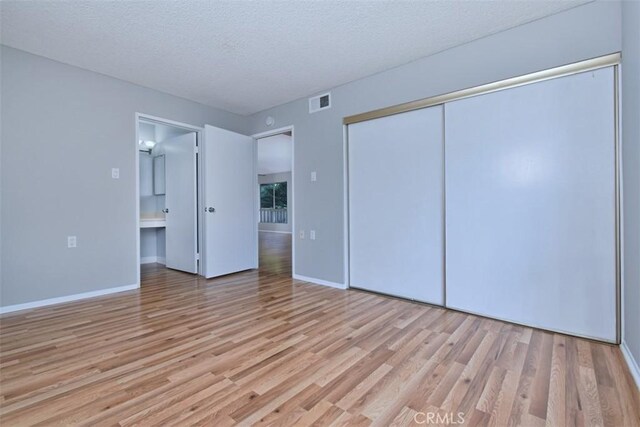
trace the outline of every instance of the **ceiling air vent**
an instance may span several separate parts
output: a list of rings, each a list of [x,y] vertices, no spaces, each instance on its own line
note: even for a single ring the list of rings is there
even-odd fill
[[[315,97],[309,98],[309,113],[315,113],[315,112],[327,109],[331,107],[330,96],[330,92],[325,94],[319,95]]]

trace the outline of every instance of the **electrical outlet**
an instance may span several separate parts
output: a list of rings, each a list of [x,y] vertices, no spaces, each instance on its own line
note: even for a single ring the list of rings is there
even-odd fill
[[[119,179],[119,168],[112,168],[111,175],[113,179]]]
[[[305,239],[305,232],[304,230],[300,230],[299,233],[300,240],[301,239]]]
[[[316,171],[312,171],[311,174],[311,181],[313,182],[317,181],[317,175]]]
[[[68,248],[76,248],[77,246],[77,237],[75,236],[68,236],[67,239]]]
[[[315,240],[316,238],[316,234],[315,230],[310,230],[309,235],[310,240]]]

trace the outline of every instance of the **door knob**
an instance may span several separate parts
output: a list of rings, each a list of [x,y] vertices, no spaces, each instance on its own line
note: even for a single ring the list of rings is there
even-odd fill
[[[215,211],[215,208],[214,207],[210,207],[204,210],[207,212],[212,213],[216,212]]]

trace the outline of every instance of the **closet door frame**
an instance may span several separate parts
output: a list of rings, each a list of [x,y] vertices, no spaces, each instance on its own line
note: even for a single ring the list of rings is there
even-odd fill
[[[613,92],[614,112],[614,155],[615,161],[614,192],[615,204],[614,208],[615,270],[615,311],[616,335],[615,344],[620,344],[622,335],[621,301],[622,293],[622,266],[621,175],[620,116],[619,78],[621,58],[620,51],[602,56],[531,73],[460,90],[349,116],[343,117],[343,159],[344,181],[344,266],[345,287],[350,288],[350,247],[349,178],[349,133],[348,126],[352,124],[439,105],[443,105],[448,102],[543,81],[613,66],[614,84]],[[446,182],[443,181],[443,193],[444,197],[443,212],[446,231]],[[450,309],[447,304],[446,281],[446,268],[444,274],[444,307]],[[446,267],[446,235],[443,241],[444,262]],[[552,332],[567,333],[561,331]]]

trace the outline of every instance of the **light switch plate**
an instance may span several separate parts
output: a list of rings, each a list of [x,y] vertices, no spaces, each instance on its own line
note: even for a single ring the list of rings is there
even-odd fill
[[[316,234],[315,230],[310,230],[309,235],[310,240],[315,240],[316,238]]]
[[[112,168],[111,175],[113,179],[119,179],[119,168]]]
[[[68,248],[76,248],[77,246],[77,237],[75,236],[68,236],[67,240],[68,244]]]
[[[299,233],[300,239],[305,239],[305,232],[304,230],[300,230]]]
[[[311,172],[311,181],[313,182],[317,181],[317,176],[316,171],[312,171],[314,172]]]

